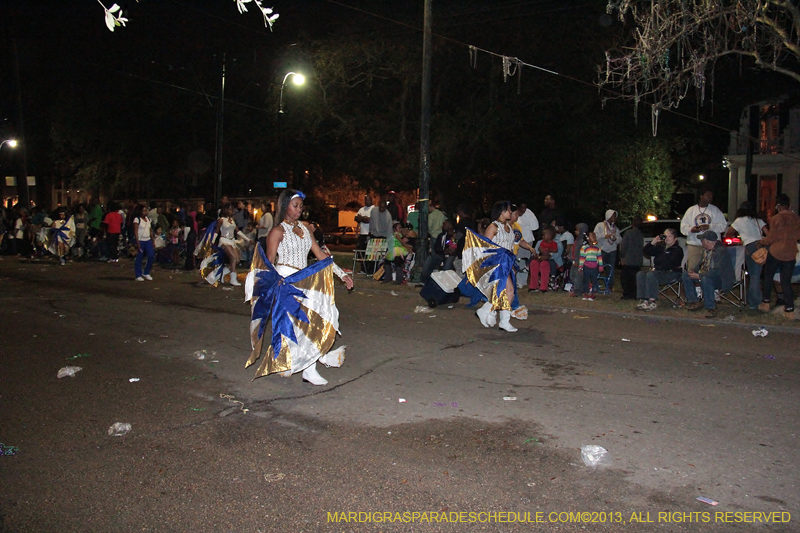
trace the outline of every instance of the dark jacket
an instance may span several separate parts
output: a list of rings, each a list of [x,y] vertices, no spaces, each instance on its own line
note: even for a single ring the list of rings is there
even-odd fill
[[[624,266],[633,267],[640,267],[643,263],[643,250],[641,244],[644,240],[643,234],[639,229],[634,227],[626,231],[619,248],[621,262]]]
[[[712,256],[710,273],[716,273],[720,275],[722,284],[721,289],[725,292],[729,291],[734,285],[736,280],[733,261],[727,248],[718,242],[711,252]]]
[[[680,272],[684,255],[683,250],[677,243],[668,248],[662,243],[655,245],[650,242],[644,246],[644,253],[653,259],[654,270],[663,271]]]

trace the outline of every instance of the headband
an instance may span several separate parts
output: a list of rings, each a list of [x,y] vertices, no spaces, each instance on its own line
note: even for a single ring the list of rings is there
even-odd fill
[[[304,199],[306,198],[306,196],[303,192],[299,191],[297,191],[290,199],[290,201],[295,198],[299,198]]]

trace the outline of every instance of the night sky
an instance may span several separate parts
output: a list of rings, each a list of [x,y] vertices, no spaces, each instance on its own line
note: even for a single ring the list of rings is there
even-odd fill
[[[280,16],[271,33],[253,4],[249,13],[239,14],[233,0],[149,0],[119,2],[129,23],[111,33],[105,26],[102,7],[96,0],[16,0],[4,2],[0,100],[0,132],[6,139],[18,131],[12,40],[18,49],[29,174],[60,176],[73,171],[75,155],[95,149],[129,161],[135,153],[138,172],[181,184],[161,192],[170,195],[199,194],[207,196],[213,171],[215,111],[223,52],[227,60],[224,170],[228,192],[240,194],[269,181],[277,164],[277,145],[327,168],[342,167],[333,160],[343,146],[340,138],[296,141],[309,131],[291,131],[292,123],[313,123],[309,115],[321,93],[308,90],[286,90],[286,125],[278,125],[276,111],[279,88],[284,73],[293,70],[308,73],[314,84],[312,45],[334,39],[357,41],[366,34],[379,34],[387,45],[418,40],[418,49],[409,53],[421,70],[421,33],[423,2],[406,0],[365,1],[277,0],[269,4]],[[434,40],[434,79],[458,68],[458,76],[471,75],[470,83],[498,86],[501,98],[515,98],[516,80],[500,86],[496,75],[499,59],[483,53],[473,74],[469,71],[467,43],[563,73],[558,77],[527,69],[523,73],[520,112],[531,113],[531,123],[519,128],[574,128],[585,127],[573,118],[561,125],[552,111],[562,106],[568,111],[580,100],[594,120],[617,123],[637,136],[649,128],[649,116],[634,125],[631,104],[616,102],[602,108],[593,83],[595,66],[603,62],[603,48],[620,41],[624,33],[618,22],[605,16],[605,0],[560,0],[502,1],[434,1],[434,33],[447,38]],[[713,104],[699,111],[703,120],[715,126],[702,126],[690,119],[698,112],[691,101],[680,110],[691,118],[663,116],[660,127],[664,135],[705,134],[714,151],[727,145],[727,129],[736,129],[742,104],[792,87],[783,79],[745,72],[745,83],[735,72],[720,76]],[[70,142],[79,138],[82,145],[72,147],[72,159],[54,155],[53,132]],[[442,81],[433,112],[445,111],[452,88]],[[414,86],[409,128],[416,136],[419,87]],[[412,185],[416,178],[409,169],[393,183]],[[460,94],[457,98],[473,102],[492,97],[475,91],[476,97]],[[416,141],[409,142],[409,161],[418,159]],[[569,160],[574,154],[568,149],[551,157]],[[0,160],[4,173],[14,164],[7,156]],[[354,107],[364,93],[353,92]],[[544,106],[552,113],[535,117]],[[283,141],[277,131],[280,126],[286,131]],[[714,152],[705,164],[720,159]]]

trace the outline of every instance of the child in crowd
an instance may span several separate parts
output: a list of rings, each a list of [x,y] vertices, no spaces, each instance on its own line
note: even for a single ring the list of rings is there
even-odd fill
[[[597,293],[599,272],[603,272],[603,261],[601,249],[597,244],[597,238],[594,232],[588,233],[586,241],[580,250],[579,265],[579,270],[583,275],[583,300],[590,301],[594,301]],[[591,283],[591,292],[589,287]]]
[[[253,220],[246,223],[244,234],[247,239],[243,239],[242,244],[243,251],[242,253],[241,262],[248,266],[249,266],[253,258],[255,247],[257,240],[257,231],[256,227],[257,225]]]
[[[166,238],[161,227],[156,227],[154,234],[153,245],[156,256],[156,261],[159,263],[169,263],[171,260],[171,253],[166,249],[167,243]]]
[[[181,249],[183,245],[184,233],[181,221],[177,216],[172,220],[167,239],[173,265],[178,265],[180,262],[180,257]]]
[[[394,282],[401,285],[405,279],[405,272],[404,268],[407,254],[413,251],[408,241],[409,240],[408,233],[410,230],[405,229],[399,221],[393,224],[393,235],[389,245],[385,259],[384,268],[385,273],[383,279],[384,282]]]
[[[530,273],[529,292],[536,292],[538,285],[538,290],[543,293],[547,292],[549,285],[550,275],[556,273],[558,269],[563,263],[563,246],[561,242],[554,240],[555,235],[555,231],[552,227],[548,226],[541,231],[542,239],[536,243],[535,250],[535,255],[532,256],[529,266]]]

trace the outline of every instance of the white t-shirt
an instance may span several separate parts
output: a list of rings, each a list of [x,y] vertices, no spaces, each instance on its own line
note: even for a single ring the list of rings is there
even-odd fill
[[[691,228],[695,226],[708,224],[711,231],[715,231],[719,236],[724,235],[727,228],[727,221],[723,213],[714,204],[709,204],[704,208],[700,208],[698,204],[688,208],[681,220],[680,230],[686,237],[686,244],[696,246],[702,245],[698,237],[699,233],[692,233]]]
[[[518,217],[517,223],[519,224],[523,239],[531,245],[535,242],[533,232],[539,229],[539,222],[535,214],[530,209],[526,209],[525,213]]]
[[[268,234],[272,228],[274,223],[272,214],[267,212],[262,215],[259,221],[259,228],[257,232],[257,238],[260,238]]]
[[[362,206],[357,213],[358,216],[366,217],[370,217],[370,214],[373,206]],[[360,235],[369,235],[369,223],[362,222],[358,224],[360,228],[359,231]]]
[[[565,233],[560,234],[556,234],[554,240],[561,241],[564,245],[565,249],[569,245],[574,244],[575,238],[573,234],[568,231],[563,232]]]
[[[767,225],[760,219],[756,219],[748,217],[738,217],[731,225],[738,233],[744,244],[747,245],[753,242],[760,240],[762,237],[761,229]]]
[[[145,218],[135,217],[133,223],[138,224],[138,228],[137,239],[141,242],[150,240],[150,233],[151,223],[150,219],[146,217]]]

